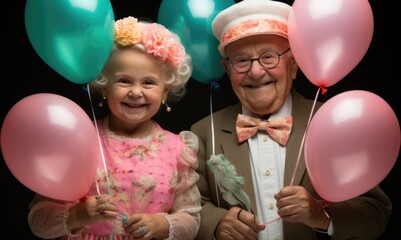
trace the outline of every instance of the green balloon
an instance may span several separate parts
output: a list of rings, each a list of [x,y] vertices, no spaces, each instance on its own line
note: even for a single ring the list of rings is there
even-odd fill
[[[77,1],[63,0],[27,0],[25,7],[25,26],[28,37],[35,51],[44,61],[50,67],[65,78],[72,82],[79,84],[85,84],[94,80],[100,73],[106,63],[112,49],[114,36],[114,14],[110,0],[81,0]]]
[[[187,52],[191,55],[193,64],[193,72],[192,77],[196,80],[202,83],[210,83],[214,81],[219,81],[224,74],[224,70],[220,62],[222,58],[218,51],[219,42],[214,36],[212,32],[212,22],[214,18],[219,12],[228,7],[236,3],[234,0],[163,0],[158,11],[158,21],[180,37]]]

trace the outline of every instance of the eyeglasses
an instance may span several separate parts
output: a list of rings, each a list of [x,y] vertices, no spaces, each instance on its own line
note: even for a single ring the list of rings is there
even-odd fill
[[[255,58],[249,58],[241,57],[235,58],[231,60],[228,58],[226,59],[238,73],[244,73],[249,71],[251,67],[254,60],[258,60],[259,64],[264,68],[269,69],[271,69],[278,65],[279,62],[281,57],[282,56],[290,50],[290,48],[288,48],[288,49],[281,53],[277,53],[276,51],[270,51],[262,53],[259,57]]]

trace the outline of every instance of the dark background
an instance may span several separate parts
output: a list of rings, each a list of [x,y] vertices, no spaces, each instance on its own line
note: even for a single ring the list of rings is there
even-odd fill
[[[24,22],[24,10],[26,1],[17,0],[4,2],[2,9],[3,13],[1,17],[2,55],[2,73],[1,80],[3,84],[1,98],[1,123],[13,105],[27,96],[38,93],[54,93],[69,98],[79,105],[91,116],[91,108],[87,93],[80,86],[65,79],[46,65],[32,47],[27,37]],[[393,29],[396,9],[389,1],[371,0],[370,4],[374,15],[374,35],[369,49],[359,64],[343,79],[329,88],[327,94],[319,96],[319,100],[324,101],[342,92],[352,90],[366,90],[381,96],[393,109],[399,119],[401,119],[401,98],[398,92],[400,78],[396,74],[399,60],[393,60],[398,58],[399,46],[395,36],[397,29]],[[162,126],[174,132],[189,129],[190,125],[204,116],[210,113],[210,94],[213,93],[213,109],[217,110],[236,101],[228,80],[225,74],[219,82],[220,90],[211,90],[211,86],[193,79],[189,81],[187,94],[182,101],[171,106],[173,110],[169,113],[162,112],[157,119]],[[0,216],[2,220],[1,227],[2,233],[12,237],[12,239],[36,239],[31,233],[27,223],[28,204],[34,193],[18,181],[9,170],[2,158],[0,162],[1,178],[1,188]],[[399,231],[401,216],[400,200],[396,185],[400,183],[401,165],[399,158],[390,172],[380,185],[392,200],[394,208],[392,216],[386,232],[380,239],[391,239],[391,236],[397,236]],[[112,0],[113,11],[116,19],[131,15],[137,17],[144,17],[156,21],[161,0],[136,1],[132,0]],[[295,82],[295,87],[307,98],[314,99],[317,89],[300,73],[298,78]]]

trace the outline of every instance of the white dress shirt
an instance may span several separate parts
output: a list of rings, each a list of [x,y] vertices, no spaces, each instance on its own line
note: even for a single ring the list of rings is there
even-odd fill
[[[286,147],[280,145],[276,142],[264,131],[257,131],[259,132],[249,139],[251,166],[257,207],[258,218],[261,223],[266,225],[265,230],[261,231],[258,236],[258,239],[280,240],[284,239],[283,230],[283,223],[277,212],[276,201],[274,198],[274,194],[278,192],[283,186],[285,161],[286,151]],[[290,116],[292,106],[291,95],[289,95],[282,107],[277,113],[271,115],[269,119],[273,119],[285,116]],[[256,116],[243,107],[242,110],[243,114],[254,117]]]

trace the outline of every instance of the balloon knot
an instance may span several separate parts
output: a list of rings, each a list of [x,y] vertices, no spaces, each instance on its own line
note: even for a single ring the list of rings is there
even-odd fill
[[[215,81],[212,81],[211,84],[212,89],[217,91],[220,90],[220,84]]]
[[[85,202],[88,198],[88,196],[86,195],[80,198],[80,202]]]
[[[327,93],[327,88],[325,88],[322,86],[320,87],[321,91],[322,96],[323,95]]]

